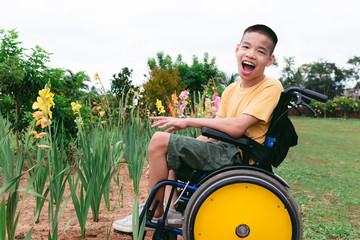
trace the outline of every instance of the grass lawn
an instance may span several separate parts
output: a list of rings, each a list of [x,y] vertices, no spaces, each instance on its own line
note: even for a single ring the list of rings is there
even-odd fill
[[[299,137],[298,145],[291,149],[286,159],[275,172],[285,179],[291,186],[290,190],[299,205],[303,220],[304,228],[304,239],[360,239],[360,148],[360,120],[323,119],[305,118],[292,118]]]

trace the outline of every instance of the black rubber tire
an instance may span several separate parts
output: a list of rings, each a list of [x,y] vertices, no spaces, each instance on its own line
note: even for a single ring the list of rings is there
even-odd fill
[[[208,196],[225,186],[236,183],[251,183],[265,188],[277,196],[286,207],[287,211],[290,216],[291,222],[292,240],[302,240],[302,223],[300,211],[294,199],[285,187],[272,177],[256,170],[239,169],[237,170],[233,170],[221,173],[213,177],[208,180],[198,188],[190,199],[184,214],[183,235],[184,240],[194,240],[194,223],[199,209]]]

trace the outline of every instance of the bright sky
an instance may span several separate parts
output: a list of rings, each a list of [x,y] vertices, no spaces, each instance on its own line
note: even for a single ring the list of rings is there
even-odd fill
[[[275,55],[280,65],[278,68],[269,68],[265,74],[279,79],[284,57],[295,56],[296,66],[322,59],[336,63],[340,67],[345,67],[349,57],[360,56],[360,1],[356,0],[237,0],[131,0],[104,0],[100,1],[86,0],[64,0],[60,1],[42,0],[12,0],[1,2],[0,28],[8,30],[15,28],[19,33],[19,38],[26,49],[38,45],[48,52],[52,53],[50,66],[77,71],[84,70],[92,78],[97,72],[106,88],[110,89],[110,79],[124,67],[128,67],[134,69],[133,82],[138,85],[146,81],[144,74],[148,74],[147,59],[155,57],[157,52],[163,51],[175,60],[180,52],[183,56],[183,60],[190,65],[193,54],[202,60],[203,54],[208,51],[210,57],[215,57],[218,68],[229,75],[237,71],[234,50],[246,27],[259,23],[268,25],[277,33],[279,40]]]

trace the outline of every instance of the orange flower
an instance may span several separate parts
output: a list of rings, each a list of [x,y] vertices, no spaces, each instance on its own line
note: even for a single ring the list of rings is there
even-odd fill
[[[170,112],[173,118],[174,117],[175,117],[173,106],[169,103],[168,102],[168,107]]]
[[[45,116],[43,112],[37,111],[31,114],[37,119],[35,120],[38,120],[44,118],[45,118]]]
[[[47,145],[36,145],[41,148],[46,148],[50,149],[51,147]]]
[[[39,133],[39,134],[35,131],[33,131],[29,133],[29,136],[34,135],[35,138],[41,138],[47,135],[47,133],[43,132]]]
[[[172,94],[171,96],[172,100],[175,105],[178,103],[177,99],[178,99],[176,95],[177,94]]]
[[[97,73],[94,75],[94,79],[97,80],[99,79],[99,75]]]
[[[51,125],[51,121],[44,118],[43,118],[39,120],[38,120],[35,126],[37,126],[41,124],[41,128],[45,128],[46,126]]]

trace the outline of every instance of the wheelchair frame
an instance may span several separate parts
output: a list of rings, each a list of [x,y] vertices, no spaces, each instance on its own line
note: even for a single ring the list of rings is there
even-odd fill
[[[262,187],[267,188],[281,200],[290,216],[292,227],[292,239],[296,240],[301,239],[302,233],[302,226],[301,217],[295,201],[286,189],[291,187],[281,177],[272,172],[272,168],[268,166],[256,165],[253,166],[245,165],[233,166],[225,167],[203,175],[195,181],[190,179],[187,183],[177,181],[165,180],[158,183],[152,190],[140,215],[140,224],[146,218],[146,227],[155,228],[153,239],[177,239],[177,235],[183,235],[183,229],[165,225],[166,219],[170,206],[172,198],[176,190],[182,189],[180,194],[178,200],[186,205],[190,202],[191,198],[200,187],[204,186],[222,174],[228,175],[247,172],[255,174],[253,178],[249,177],[243,179],[249,179],[249,184],[253,183]],[[314,117],[316,117],[315,111],[308,105],[312,98],[323,102],[327,102],[327,96],[321,94],[304,88],[294,87],[290,87],[283,92],[283,102],[279,102],[270,125],[277,124],[280,118],[287,117],[289,107],[297,109],[300,115],[301,113],[297,106],[302,105],[308,108],[314,113]],[[154,212],[158,204],[158,200],[154,205],[153,209],[149,209],[159,189],[167,186],[173,186],[165,208],[163,218],[156,223],[151,222]],[[249,139],[243,137],[235,139],[221,132],[212,129],[202,128],[203,135],[240,146],[248,147],[250,144]],[[214,190],[205,190],[207,196],[196,196],[204,199],[200,200],[196,199],[190,203],[195,206],[195,210],[190,210],[196,214],[204,202],[205,198],[222,187],[224,185],[218,185],[221,187]],[[250,233],[250,228],[241,223],[236,229],[237,238],[247,238]],[[191,221],[184,223],[185,230],[192,231],[195,218],[190,214]],[[235,174],[231,179],[222,179],[225,185],[233,183],[230,181],[241,182],[241,175],[237,178]],[[187,239],[195,239],[194,233],[186,233]],[[212,187],[216,186],[217,182],[213,182],[209,185]],[[263,176],[257,180],[256,175]],[[296,103],[291,102],[292,99],[296,99]],[[261,179],[268,179],[268,187],[266,181]],[[298,225],[294,229],[294,224]],[[278,107],[281,103],[283,105]]]

